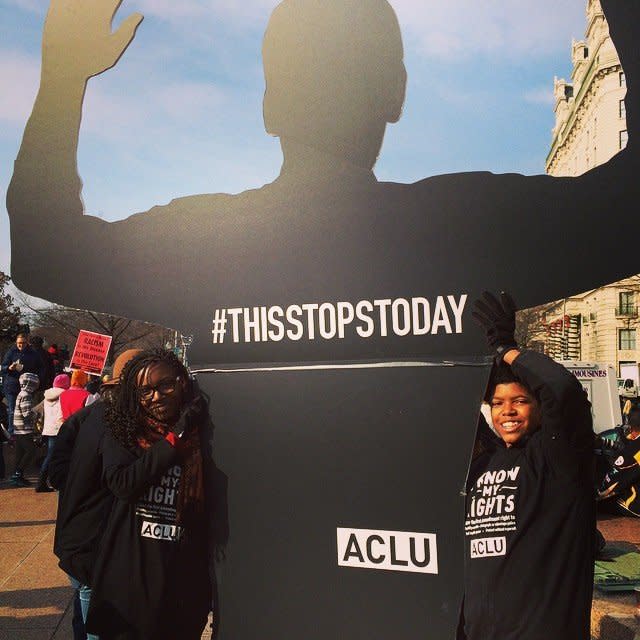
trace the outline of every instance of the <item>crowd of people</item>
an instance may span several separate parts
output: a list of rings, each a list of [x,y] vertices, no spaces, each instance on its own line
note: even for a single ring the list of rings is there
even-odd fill
[[[69,375],[64,371],[69,355],[66,346],[60,349],[54,342],[44,349],[44,340],[41,336],[18,333],[14,344],[5,352],[0,369],[2,380],[0,403],[0,421],[2,425],[0,441],[0,479],[4,479],[7,471],[4,454],[4,445],[15,447],[14,471],[10,479],[11,486],[22,487],[32,484],[25,476],[25,470],[36,461],[39,448],[45,446],[52,449],[56,433],[63,421],[49,401],[44,402],[45,397],[51,398],[51,394],[58,395],[69,387]],[[46,465],[36,487],[37,492],[53,490],[46,484]],[[44,459],[48,465],[48,455]],[[58,408],[58,398],[55,403]]]

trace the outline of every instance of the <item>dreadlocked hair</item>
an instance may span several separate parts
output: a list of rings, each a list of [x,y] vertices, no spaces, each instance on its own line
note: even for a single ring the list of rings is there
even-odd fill
[[[148,367],[162,363],[167,365],[180,377],[186,381],[190,380],[188,371],[173,352],[163,349],[152,349],[143,351],[130,360],[122,370],[119,383],[113,391],[105,400],[106,405],[105,416],[107,424],[118,441],[124,446],[132,450],[137,447],[139,431],[142,423],[143,412],[137,391],[139,374]]]

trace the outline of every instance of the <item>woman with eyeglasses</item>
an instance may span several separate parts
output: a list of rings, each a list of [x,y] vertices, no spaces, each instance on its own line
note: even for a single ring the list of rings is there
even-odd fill
[[[101,542],[94,572],[93,589],[86,629],[103,640],[177,640],[199,640],[211,609],[213,572],[209,570],[213,541],[212,529],[213,507],[209,492],[213,463],[210,449],[211,429],[207,404],[184,367],[171,351],[143,351],[129,362],[123,371],[118,389],[106,402],[105,416],[107,431],[103,443],[103,481],[115,498]]]

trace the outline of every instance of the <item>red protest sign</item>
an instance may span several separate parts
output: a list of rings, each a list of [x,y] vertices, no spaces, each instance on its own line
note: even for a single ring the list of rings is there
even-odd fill
[[[73,353],[70,365],[70,369],[78,369],[90,374],[100,375],[104,368],[111,343],[112,337],[108,335],[104,335],[84,330],[80,330]]]

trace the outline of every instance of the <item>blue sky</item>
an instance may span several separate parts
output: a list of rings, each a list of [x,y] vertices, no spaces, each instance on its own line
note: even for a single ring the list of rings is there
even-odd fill
[[[264,133],[261,104],[264,89],[260,53],[263,31],[277,0],[124,0],[115,23],[135,10],[146,16],[133,43],[115,68],[90,81],[85,101],[79,156],[86,211],[111,221],[182,195],[210,192],[238,192],[270,182],[279,172],[281,157],[278,142]],[[389,127],[376,169],[379,179],[409,182],[440,173],[471,170],[542,174],[553,124],[552,77],[569,77],[571,39],[584,37],[586,0],[397,0],[393,3],[403,32],[408,80],[407,98],[401,122]],[[0,270],[9,271],[8,221],[4,202],[13,164],[38,85],[41,32],[47,4],[44,0],[0,0],[0,199]]]

